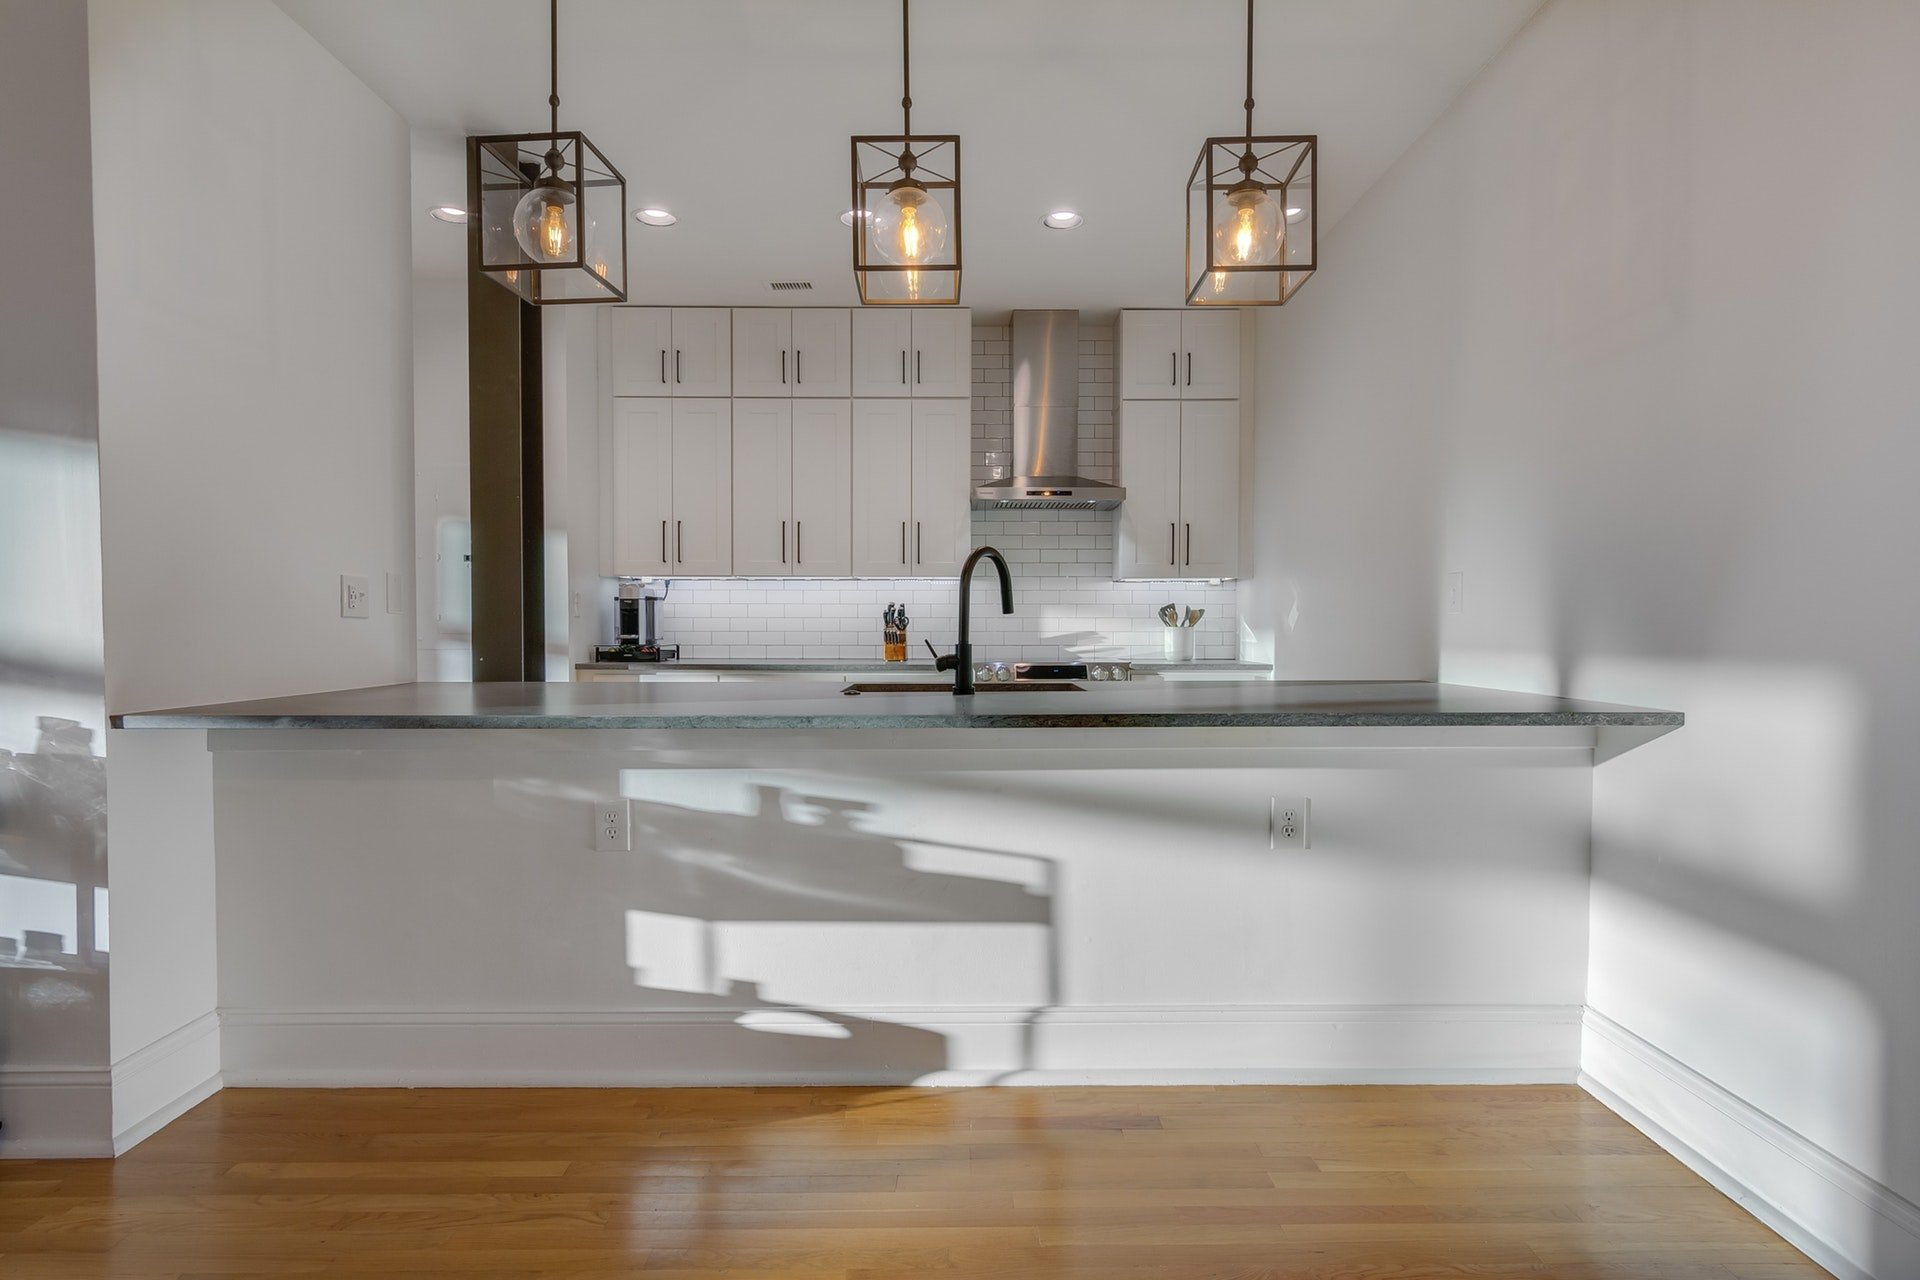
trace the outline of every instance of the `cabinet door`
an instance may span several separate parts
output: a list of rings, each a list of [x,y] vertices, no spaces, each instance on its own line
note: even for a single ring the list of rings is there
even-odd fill
[[[941,398],[970,397],[972,392],[971,359],[971,314],[969,309],[945,308],[912,311],[913,367],[912,395],[916,397]]]
[[[746,576],[783,576],[793,572],[791,491],[792,487],[792,407],[790,401],[774,399],[740,399],[732,405],[733,458],[732,473],[732,567],[735,574]]]
[[[794,396],[814,398],[845,398],[851,394],[851,362],[850,351],[851,315],[846,309],[817,308],[792,310],[791,341],[795,371],[792,392]]]
[[[603,570],[608,576],[665,576],[671,571],[672,475],[672,405],[667,400],[646,398],[616,398],[612,420],[610,545]]]
[[[1240,399],[1240,313],[1236,310],[1201,311],[1182,313],[1181,396],[1186,399]]]
[[[917,576],[957,575],[970,549],[970,453],[971,447],[970,400],[915,400],[912,409],[913,572]]]
[[[673,574],[688,576],[725,576],[732,573],[732,478],[731,401],[709,399],[676,399],[672,404]]]
[[[852,408],[852,571],[856,576],[899,577],[911,575],[912,472],[913,454],[912,403],[905,399],[853,401]]]
[[[743,308],[732,311],[732,395],[736,397],[786,397],[792,393],[790,311],[773,308]]]
[[[1119,477],[1127,492],[1118,514],[1115,577],[1123,579],[1146,579],[1174,577],[1179,556],[1181,476],[1181,405],[1173,401],[1122,401],[1118,425]]]
[[[695,397],[723,397],[731,394],[731,312],[723,308],[675,308],[672,312],[673,347],[669,371],[673,378],[672,395]]]
[[[856,397],[905,397],[911,394],[912,313],[901,309],[882,307],[855,309],[851,315],[852,395]]]
[[[1117,334],[1119,366],[1119,398],[1124,399],[1179,399],[1180,393],[1181,314],[1176,311],[1128,310],[1120,313]]]
[[[1185,578],[1237,577],[1239,557],[1240,414],[1238,401],[1190,402],[1181,406],[1179,478],[1181,554],[1178,576]]]
[[[791,508],[794,526],[792,573],[811,577],[843,577],[852,574],[852,458],[851,429],[852,401],[840,400],[800,400],[792,403]]]
[[[609,309],[612,390],[615,397],[666,396],[672,394],[671,365],[673,342],[671,334],[671,310],[664,308],[616,307]]]

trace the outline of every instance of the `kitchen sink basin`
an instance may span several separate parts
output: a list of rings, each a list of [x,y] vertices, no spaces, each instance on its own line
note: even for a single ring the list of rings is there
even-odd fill
[[[884,693],[952,693],[952,682],[925,683],[915,682],[869,682],[865,683],[850,683],[843,688],[843,695],[853,695]],[[1027,681],[1012,683],[980,684],[975,692],[986,694],[1022,692],[1049,692],[1082,691],[1082,686],[1076,683],[1060,681]]]

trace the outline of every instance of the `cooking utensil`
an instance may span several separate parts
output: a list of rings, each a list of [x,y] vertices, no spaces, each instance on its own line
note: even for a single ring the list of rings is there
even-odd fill
[[[1182,625],[1189,628],[1197,626],[1205,612],[1204,608],[1188,608]]]
[[[1159,617],[1165,626],[1170,627],[1179,626],[1177,608],[1173,603],[1161,606],[1158,612]]]

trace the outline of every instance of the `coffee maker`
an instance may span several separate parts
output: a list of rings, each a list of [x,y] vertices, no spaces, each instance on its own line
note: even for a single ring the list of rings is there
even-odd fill
[[[667,595],[671,583],[665,580],[629,579],[620,581],[617,594],[617,630],[614,645],[595,647],[594,656],[596,662],[660,662],[676,660],[679,656],[679,646],[662,646],[659,641],[657,606]]]

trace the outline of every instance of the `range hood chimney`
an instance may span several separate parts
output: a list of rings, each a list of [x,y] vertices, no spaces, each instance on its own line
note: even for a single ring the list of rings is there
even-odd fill
[[[1120,506],[1125,490],[1109,482],[1090,480],[1078,473],[1079,329],[1078,311],[1013,311],[1012,315],[1012,476],[976,487],[971,504],[976,509],[1053,509],[1112,510]]]

